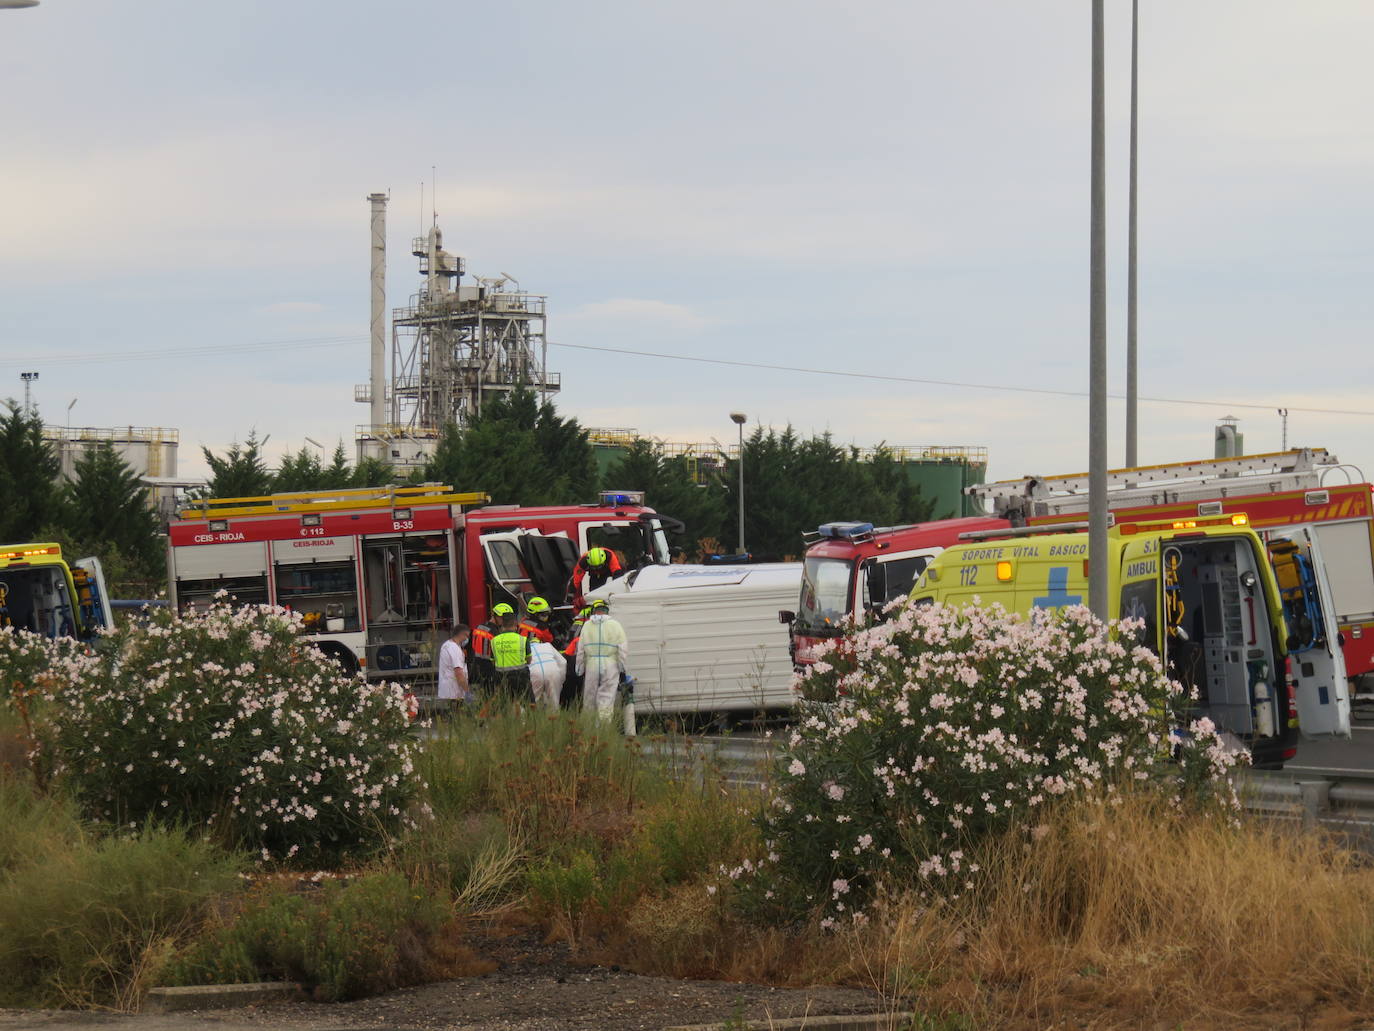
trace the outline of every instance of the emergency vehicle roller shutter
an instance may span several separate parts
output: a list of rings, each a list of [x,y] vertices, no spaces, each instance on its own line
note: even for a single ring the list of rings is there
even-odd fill
[[[279,564],[319,561],[338,561],[351,559],[355,556],[356,537],[334,537],[306,538],[272,542],[273,560]]]
[[[268,546],[263,542],[236,542],[178,548],[176,554],[176,579],[181,580],[197,580],[230,577],[266,576],[268,568],[267,558]]]

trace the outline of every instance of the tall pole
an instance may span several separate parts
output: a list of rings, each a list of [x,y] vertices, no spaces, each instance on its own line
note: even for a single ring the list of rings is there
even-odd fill
[[[1100,620],[1109,615],[1108,579],[1106,479],[1107,465],[1107,438],[1106,295],[1105,166],[1103,0],[1092,0],[1090,250],[1090,362],[1089,451],[1089,607]]]
[[[747,554],[744,539],[744,462],[743,427],[747,417],[743,412],[731,412],[730,417],[737,425],[739,433],[739,440],[737,457],[738,473],[738,553]]]
[[[1138,466],[1137,438],[1138,394],[1137,309],[1137,157],[1138,123],[1138,0],[1132,0],[1131,96],[1130,111],[1128,234],[1127,339],[1126,408],[1126,467],[1131,468]]]
[[[370,204],[371,257],[370,270],[370,417],[372,432],[376,440],[386,422],[386,390],[385,359],[386,325],[385,300],[386,228],[386,208],[388,197],[385,193],[372,193],[367,197]]]

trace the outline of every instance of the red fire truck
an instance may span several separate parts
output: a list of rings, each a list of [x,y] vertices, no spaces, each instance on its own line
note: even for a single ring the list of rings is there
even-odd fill
[[[182,510],[169,529],[168,571],[171,602],[177,611],[207,605],[222,590],[242,604],[280,604],[303,614],[307,636],[349,670],[363,669],[371,676],[413,681],[418,693],[434,682],[437,651],[447,625],[458,619],[474,625],[486,619],[492,605],[503,600],[517,606],[536,593],[566,608],[573,565],[580,554],[593,545],[615,549],[628,569],[670,561],[664,519],[645,506],[640,492],[603,492],[595,505],[555,507],[479,506],[488,499],[484,494],[456,493],[446,485],[423,486],[314,492],[200,501]]]
[[[1184,520],[1243,513],[1267,542],[1281,588],[1292,636],[1289,642],[1294,661],[1319,667],[1319,674],[1333,681],[1329,703],[1348,712],[1350,691],[1343,681],[1374,673],[1374,490],[1357,469],[1341,463],[1324,449],[1297,449],[1284,452],[1223,458],[1110,471],[1108,477],[1109,519],[1117,524],[1165,519]],[[1087,474],[1055,477],[1026,477],[965,488],[1000,515],[1022,526],[1083,519],[1088,507]],[[1305,727],[1322,725],[1320,720],[1303,719]]]
[[[961,533],[1007,529],[1012,525],[1006,518],[968,517],[894,527],[876,527],[866,522],[832,522],[802,535],[807,546],[798,612],[780,611],[779,620],[790,625],[789,637],[794,667],[801,669],[815,661],[816,653],[852,625],[854,618],[878,612],[892,600],[906,596],[927,564],[945,548],[961,543]]]

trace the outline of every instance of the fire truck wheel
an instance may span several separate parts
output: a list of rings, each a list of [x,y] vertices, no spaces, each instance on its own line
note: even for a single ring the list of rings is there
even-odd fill
[[[349,649],[336,642],[328,641],[313,644],[325,656],[335,661],[347,675],[351,676],[357,672],[359,667],[356,657]]]

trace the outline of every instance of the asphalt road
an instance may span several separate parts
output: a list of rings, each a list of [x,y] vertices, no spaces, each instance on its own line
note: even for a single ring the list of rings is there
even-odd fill
[[[1374,699],[1366,698],[1356,702],[1352,709],[1352,729],[1351,738],[1304,739],[1300,741],[1297,756],[1284,766],[1285,772],[1316,774],[1336,776],[1343,772],[1347,773],[1374,772]]]

